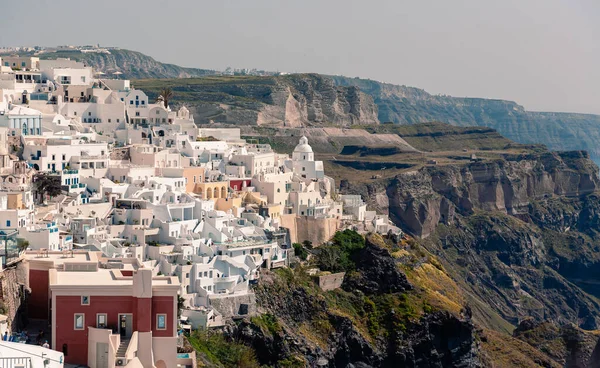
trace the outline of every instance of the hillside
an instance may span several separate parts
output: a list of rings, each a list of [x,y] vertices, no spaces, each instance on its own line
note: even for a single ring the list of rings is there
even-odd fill
[[[336,84],[342,86],[355,86],[371,96],[378,107],[378,117],[381,122],[390,122],[398,124],[412,124],[421,122],[436,121],[462,126],[485,126],[493,128],[506,137],[519,143],[542,143],[555,150],[587,150],[595,161],[600,161],[600,147],[597,143],[600,138],[600,116],[587,114],[534,112],[527,111],[521,106],[511,101],[476,98],[463,98],[432,95],[421,89],[384,83],[365,79],[331,76]]]
[[[328,245],[305,250],[312,257],[292,269],[265,273],[255,291],[260,314],[226,328],[223,340],[197,333],[190,341],[206,356],[207,366],[237,366],[243,358],[257,366],[301,367],[305,366],[418,367],[595,367],[599,363],[598,332],[600,325],[600,290],[597,285],[600,239],[598,167],[581,151],[553,152],[540,145],[531,146],[514,143],[488,128],[456,127],[435,122],[406,126],[376,126],[376,137],[362,136],[363,144],[348,140],[355,134],[318,128],[272,130],[263,128],[246,129],[246,133],[286,146],[285,134],[310,134],[325,138],[316,148],[328,171],[341,185],[342,193],[362,194],[370,206],[386,213],[410,235],[404,237],[368,235],[364,241],[350,230],[337,234]],[[314,266],[329,272],[347,272],[340,290],[320,291],[306,271]],[[392,131],[403,140],[396,142],[380,140]],[[382,162],[406,167],[379,167]],[[222,356],[208,354],[216,349]],[[238,352],[232,362],[230,352]]]
[[[345,126],[378,124],[377,109],[372,98],[355,87],[346,87],[336,86],[331,79],[317,74],[297,74],[293,75],[266,77],[248,76],[214,76],[202,78],[178,79],[147,79],[134,81],[134,86],[147,92],[151,98],[155,98],[163,88],[170,87],[174,93],[173,101],[188,106],[197,123],[204,124],[209,122],[242,125],[255,125],[277,127],[328,126]]]

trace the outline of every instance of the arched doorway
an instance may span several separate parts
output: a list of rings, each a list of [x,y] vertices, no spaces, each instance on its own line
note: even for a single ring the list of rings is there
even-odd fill
[[[214,198],[218,198],[219,196],[219,192],[217,188],[215,188],[217,187],[213,188],[213,196]]]

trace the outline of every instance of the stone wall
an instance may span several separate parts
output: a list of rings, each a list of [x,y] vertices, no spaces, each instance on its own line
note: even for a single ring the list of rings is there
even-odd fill
[[[252,315],[256,313],[256,299],[255,294],[251,293],[250,294],[229,296],[225,296],[227,297],[213,295],[209,296],[210,304],[215,310],[222,314],[223,318],[229,318],[240,315]],[[247,313],[243,314],[242,305],[247,305]]]
[[[301,243],[306,240],[311,241],[314,246],[318,246],[331,239],[339,228],[340,222],[334,218],[315,218],[292,215],[281,215],[281,226],[290,229],[290,239],[292,243]]]
[[[6,268],[0,273],[1,293],[0,302],[4,307],[4,311],[8,318],[9,328],[14,331],[24,328],[27,323],[27,298],[30,293],[29,282],[29,266],[27,262],[20,261]]]
[[[340,272],[340,273],[318,276],[318,284],[320,288],[324,291],[334,290],[335,289],[341,287],[345,276],[345,272]]]

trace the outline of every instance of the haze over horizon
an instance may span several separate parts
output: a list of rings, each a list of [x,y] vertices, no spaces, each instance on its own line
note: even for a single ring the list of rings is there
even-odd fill
[[[0,46],[43,46],[96,44],[126,48],[147,54],[159,61],[183,66],[221,70],[227,67],[345,75],[417,87],[434,94],[514,100],[529,110],[574,112],[599,114],[600,56],[600,3],[589,0],[544,0],[489,2],[473,0],[457,0],[450,2],[410,1],[389,1],[367,2],[355,0],[321,2],[314,0],[292,3],[270,0],[241,1],[227,0],[216,2],[185,0],[167,2],[158,0],[138,1],[106,0],[101,4],[69,0],[41,1],[32,12],[31,4],[12,2],[2,5],[5,21],[0,24]]]

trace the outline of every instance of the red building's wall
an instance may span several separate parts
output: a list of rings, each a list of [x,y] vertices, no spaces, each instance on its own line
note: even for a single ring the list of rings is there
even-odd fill
[[[237,185],[237,190],[239,191],[243,189],[243,184],[245,181],[246,185],[246,186],[250,187],[251,185],[251,181],[250,179],[247,179],[243,180],[230,180],[229,183],[230,188],[234,189],[234,191]]]
[[[152,299],[152,325],[153,337],[173,337],[175,333],[173,326],[174,322],[174,318],[177,317],[173,315],[174,307],[174,303],[178,303],[177,302],[174,297],[162,296],[154,296]],[[156,314],[166,314],[166,330],[157,330],[156,327],[157,319]]]
[[[90,306],[81,306],[81,296],[56,296],[56,350],[61,351],[64,343],[68,344],[68,353],[65,357],[65,363],[87,365],[88,337],[88,326],[96,327],[96,314],[101,313],[107,313],[108,328],[118,329],[118,315],[124,313],[133,313],[133,331],[145,332],[152,331],[154,337],[171,337],[175,335],[173,326],[175,317],[174,310],[175,297],[156,296],[151,299],[147,298],[138,299],[133,297],[123,296],[90,296]],[[74,313],[84,313],[86,329],[82,330],[74,330]],[[156,330],[156,314],[166,314],[167,330]]]
[[[81,296],[56,296],[56,350],[61,351],[64,343],[68,344],[68,355],[65,356],[65,362],[71,364],[87,365],[88,339],[88,326],[96,327],[96,314],[101,313],[106,313],[107,317],[108,327],[117,329],[118,323],[118,314],[125,313],[134,313],[133,324],[133,331],[136,331],[137,327],[134,310],[134,298],[126,296],[90,296],[90,306],[81,306]],[[75,313],[85,313],[85,330],[74,330],[74,317]]]
[[[31,294],[28,299],[28,317],[36,319],[50,319],[49,312],[49,274],[48,270],[30,270],[29,275],[29,281],[31,290]]]
[[[149,298],[136,298],[135,300],[137,313],[134,317],[137,321],[137,330],[140,332],[150,332],[152,328],[151,322],[152,308],[152,300]]]

